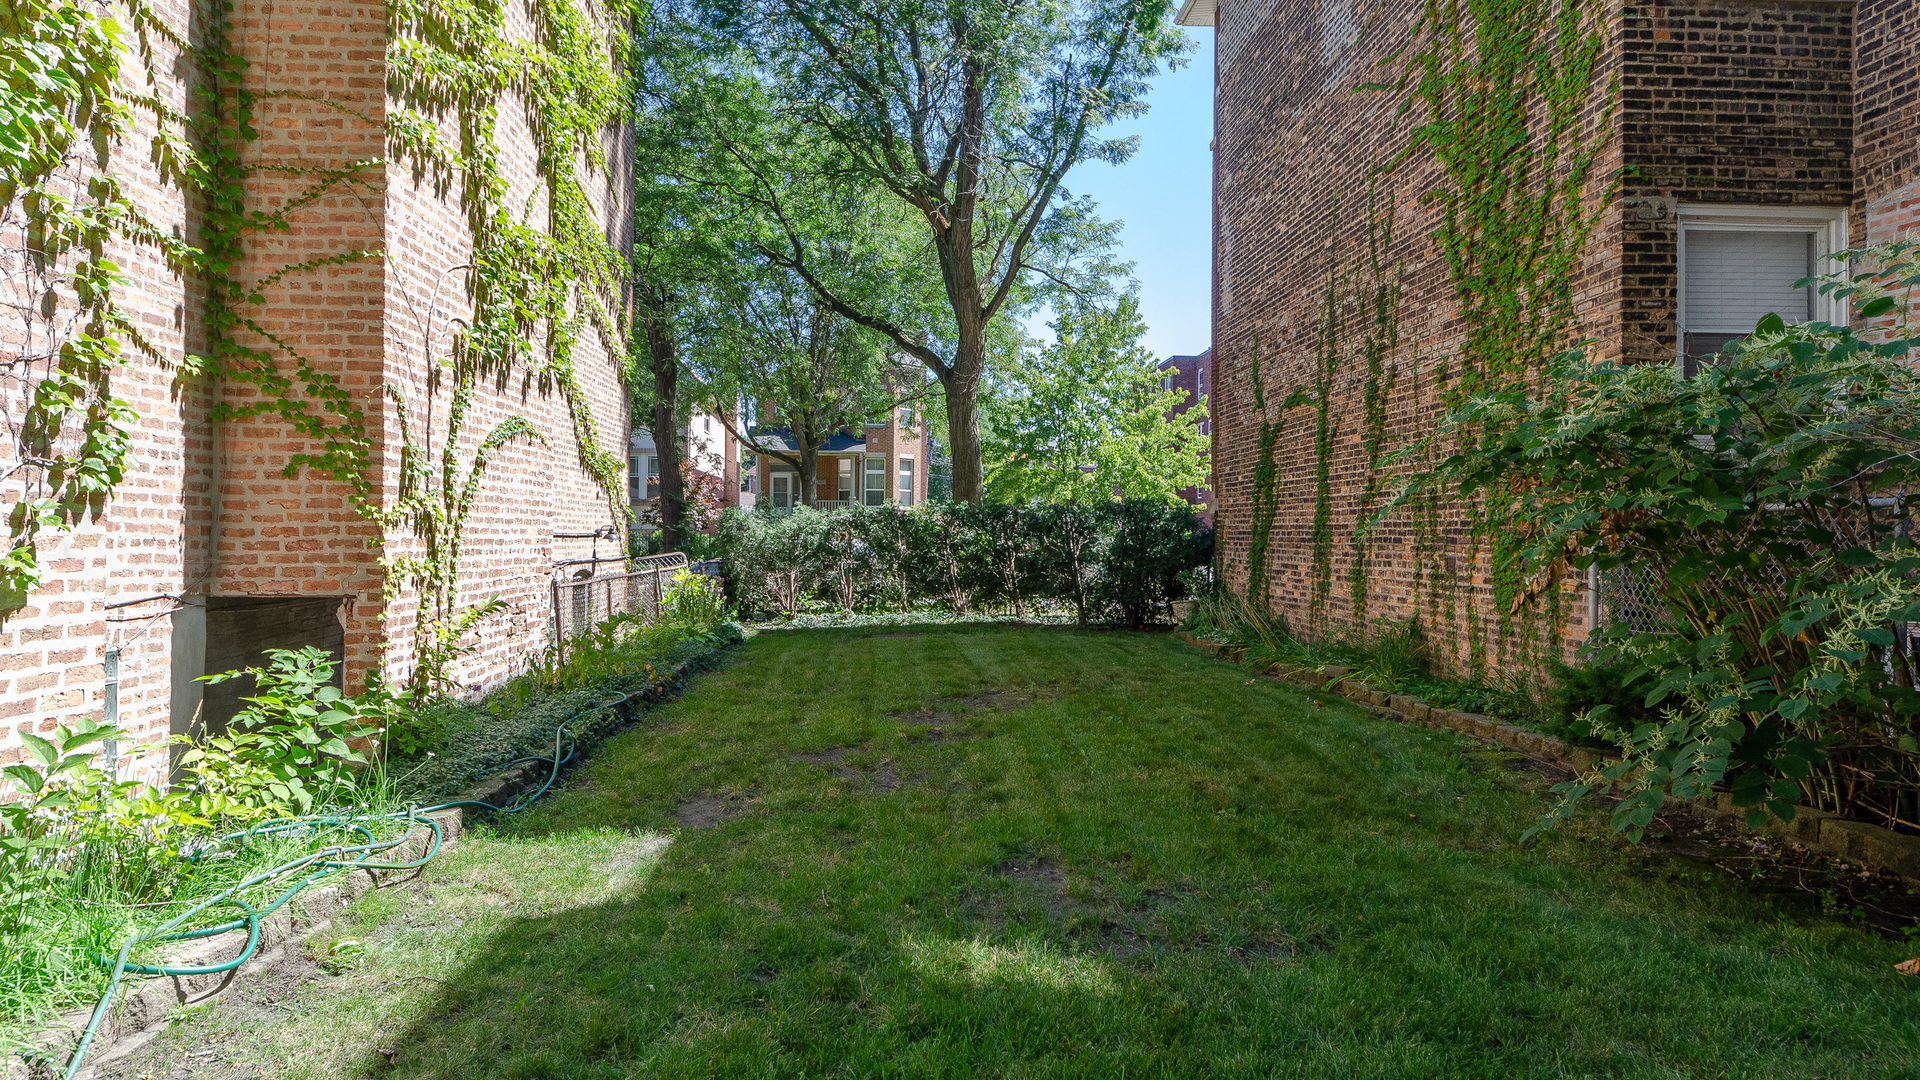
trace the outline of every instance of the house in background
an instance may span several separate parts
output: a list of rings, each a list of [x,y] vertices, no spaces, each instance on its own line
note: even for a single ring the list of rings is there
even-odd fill
[[[709,410],[693,410],[680,440],[687,472],[717,484],[721,493],[720,506],[752,509],[755,499],[752,482],[751,455],[743,455],[740,443],[723,419]],[[643,428],[634,429],[629,439],[628,495],[636,520],[643,523],[652,519],[652,505],[659,497],[659,452],[652,432]],[[641,531],[651,531],[651,525],[641,524]]]
[[[841,508],[855,504],[878,506],[892,501],[909,507],[927,501],[932,442],[930,428],[911,402],[891,410],[883,420],[833,434],[819,448],[816,507],[823,509]],[[773,454],[752,454],[753,486],[777,513],[804,503],[799,471]],[[773,424],[752,428],[750,433],[764,445],[798,456],[791,430]]]
[[[1212,352],[1210,348],[1197,355],[1175,355],[1159,363],[1158,369],[1163,372],[1162,389],[1182,389],[1186,395],[1178,406],[1167,415],[1169,419],[1182,415],[1210,398],[1212,378]],[[1211,526],[1213,515],[1213,494],[1210,486],[1181,489],[1178,494],[1185,500],[1199,508],[1195,513],[1204,522]],[[1212,428],[1210,413],[1199,421],[1199,434],[1210,439]]]
[[[1449,183],[1433,153],[1412,142],[1426,116],[1381,90],[1424,9],[1423,0],[1184,0],[1178,22],[1215,28],[1213,183],[1213,479],[1222,583],[1317,634],[1367,621],[1418,618],[1429,640],[1500,665],[1527,655],[1485,635],[1503,620],[1484,546],[1472,542],[1460,507],[1436,524],[1401,513],[1373,522],[1394,472],[1384,456],[1428,434],[1446,407],[1446,386],[1465,333],[1441,244],[1439,208],[1421,196]],[[1599,151],[1586,197],[1599,218],[1570,279],[1577,339],[1597,358],[1693,368],[1771,311],[1791,320],[1835,320],[1845,313],[1795,280],[1834,266],[1830,255],[1852,245],[1889,241],[1920,229],[1920,4],[1910,0],[1601,0],[1593,6],[1602,47],[1582,115]],[[1358,351],[1373,325],[1361,305],[1338,306],[1329,266],[1364,275],[1372,265],[1397,287],[1393,344],[1375,368]],[[1587,582],[1571,574],[1554,585],[1567,597],[1563,642],[1578,643],[1608,613]],[[1323,386],[1327,407],[1319,421],[1283,406],[1293,388]],[[1390,241],[1369,256],[1380,208],[1392,207]]]

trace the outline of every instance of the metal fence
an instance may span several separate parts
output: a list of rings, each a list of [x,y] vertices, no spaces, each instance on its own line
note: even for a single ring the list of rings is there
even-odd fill
[[[1623,623],[1636,632],[1657,632],[1665,629],[1667,616],[1658,581],[1651,571],[1630,566],[1622,566],[1603,573],[1597,570],[1589,571],[1589,595],[1593,598],[1590,622],[1594,630]]]
[[[566,639],[583,636],[615,616],[632,615],[647,623],[658,619],[671,579],[690,568],[685,553],[674,553],[630,559],[620,558],[580,560],[556,564],[552,584],[552,620],[555,642],[563,651]]]

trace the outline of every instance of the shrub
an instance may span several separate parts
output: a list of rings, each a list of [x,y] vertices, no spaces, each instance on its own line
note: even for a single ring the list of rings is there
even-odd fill
[[[412,716],[404,698],[375,685],[362,695],[349,697],[332,684],[337,664],[326,651],[309,647],[298,650],[269,649],[267,666],[205,677],[212,684],[251,674],[257,691],[222,732],[205,732],[177,740],[188,746],[177,762],[188,773],[184,787],[218,814],[244,819],[271,817],[294,811],[304,814],[319,806],[354,801],[358,786],[358,768],[369,762],[364,751],[391,727],[404,728]]]
[[[1624,366],[1565,356],[1542,386],[1478,398],[1447,419],[1438,437],[1456,441],[1459,451],[1417,484],[1484,499],[1492,515],[1521,529],[1517,570],[1546,582],[1574,567],[1628,568],[1655,584],[1663,610],[1654,633],[1615,624],[1595,639],[1593,661],[1625,669],[1619,677],[1656,716],[1611,713],[1604,701],[1590,714],[1595,730],[1619,746],[1620,758],[1598,775],[1564,786],[1557,818],[1601,783],[1621,786],[1614,826],[1637,837],[1669,795],[1689,798],[1724,783],[1757,824],[1771,814],[1790,819],[1796,801],[1910,830],[1920,819],[1920,704],[1909,625],[1920,617],[1920,551],[1908,537],[1920,496],[1920,380],[1911,357],[1919,343],[1905,302],[1920,279],[1920,242],[1849,252],[1870,273],[1822,279],[1820,289],[1856,302],[1862,320],[1889,317],[1871,340],[1842,325],[1789,326],[1775,315],[1691,379],[1668,364]]]
[[[822,512],[804,507],[780,516],[731,510],[723,515],[716,534],[734,599],[746,613],[793,619],[812,598],[828,601],[846,611],[907,610],[932,601],[957,615],[988,606],[1023,616],[1035,601],[1072,605],[1080,621],[1116,621],[1137,627],[1162,614],[1169,602],[1186,594],[1181,574],[1210,560],[1212,537],[1188,509],[1125,500],[1115,503],[1007,505],[938,504],[909,509],[892,506]]]

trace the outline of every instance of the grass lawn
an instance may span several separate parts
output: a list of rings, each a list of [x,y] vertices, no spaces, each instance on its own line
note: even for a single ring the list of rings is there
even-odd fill
[[[1920,1077],[1920,982],[1891,968],[1920,949],[1746,892],[1730,880],[1597,838],[1590,820],[1523,849],[1516,840],[1541,811],[1537,796],[1470,744],[1263,680],[1157,635],[989,627],[762,633],[643,728],[617,738],[513,831],[466,840],[417,882],[370,897],[299,987],[252,991],[181,1023],[145,1055],[112,1064],[112,1076],[556,1078],[643,1077]]]

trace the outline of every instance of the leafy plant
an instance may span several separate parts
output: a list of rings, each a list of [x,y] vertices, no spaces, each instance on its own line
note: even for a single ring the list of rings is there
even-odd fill
[[[997,606],[1022,617],[1034,602],[1072,604],[1079,621],[1108,620],[1139,626],[1166,613],[1168,602],[1186,595],[1181,573],[1210,560],[1212,537],[1187,507],[1133,500],[1101,503],[1009,505],[934,504],[913,508],[852,508],[828,513],[804,507],[784,515],[727,511],[716,534],[730,588],[743,611],[793,619],[816,597],[833,601],[843,612],[887,607],[901,612],[931,601],[956,614]]]
[[[358,789],[356,767],[368,764],[368,751],[387,728],[410,717],[406,697],[377,686],[354,698],[332,685],[337,664],[326,651],[308,646],[298,650],[270,649],[268,665],[203,677],[211,684],[251,675],[257,689],[223,732],[205,732],[178,739],[188,747],[177,763],[191,774],[190,788],[216,812],[242,818],[261,818],[351,801]]]
[[[1610,785],[1623,793],[1613,825],[1636,839],[1668,796],[1692,797],[1724,783],[1752,820],[1792,817],[1797,802],[1906,829],[1920,828],[1920,708],[1909,623],[1920,618],[1920,552],[1908,535],[1920,493],[1920,377],[1914,370],[1910,294],[1920,283],[1920,241],[1846,252],[1862,272],[1819,279],[1821,291],[1849,299],[1863,320],[1886,319],[1870,333],[1828,324],[1790,325],[1773,315],[1692,379],[1671,365],[1622,366],[1568,354],[1536,395],[1511,390],[1476,398],[1446,419],[1437,438],[1458,440],[1459,451],[1414,483],[1479,498],[1520,529],[1519,565],[1527,583],[1515,603],[1543,594],[1572,567],[1632,571],[1654,583],[1663,609],[1658,633],[1612,625],[1594,640],[1593,661],[1618,665],[1658,718],[1640,722],[1599,705],[1588,721],[1621,750],[1617,761],[1562,788],[1557,822],[1581,796]]]

